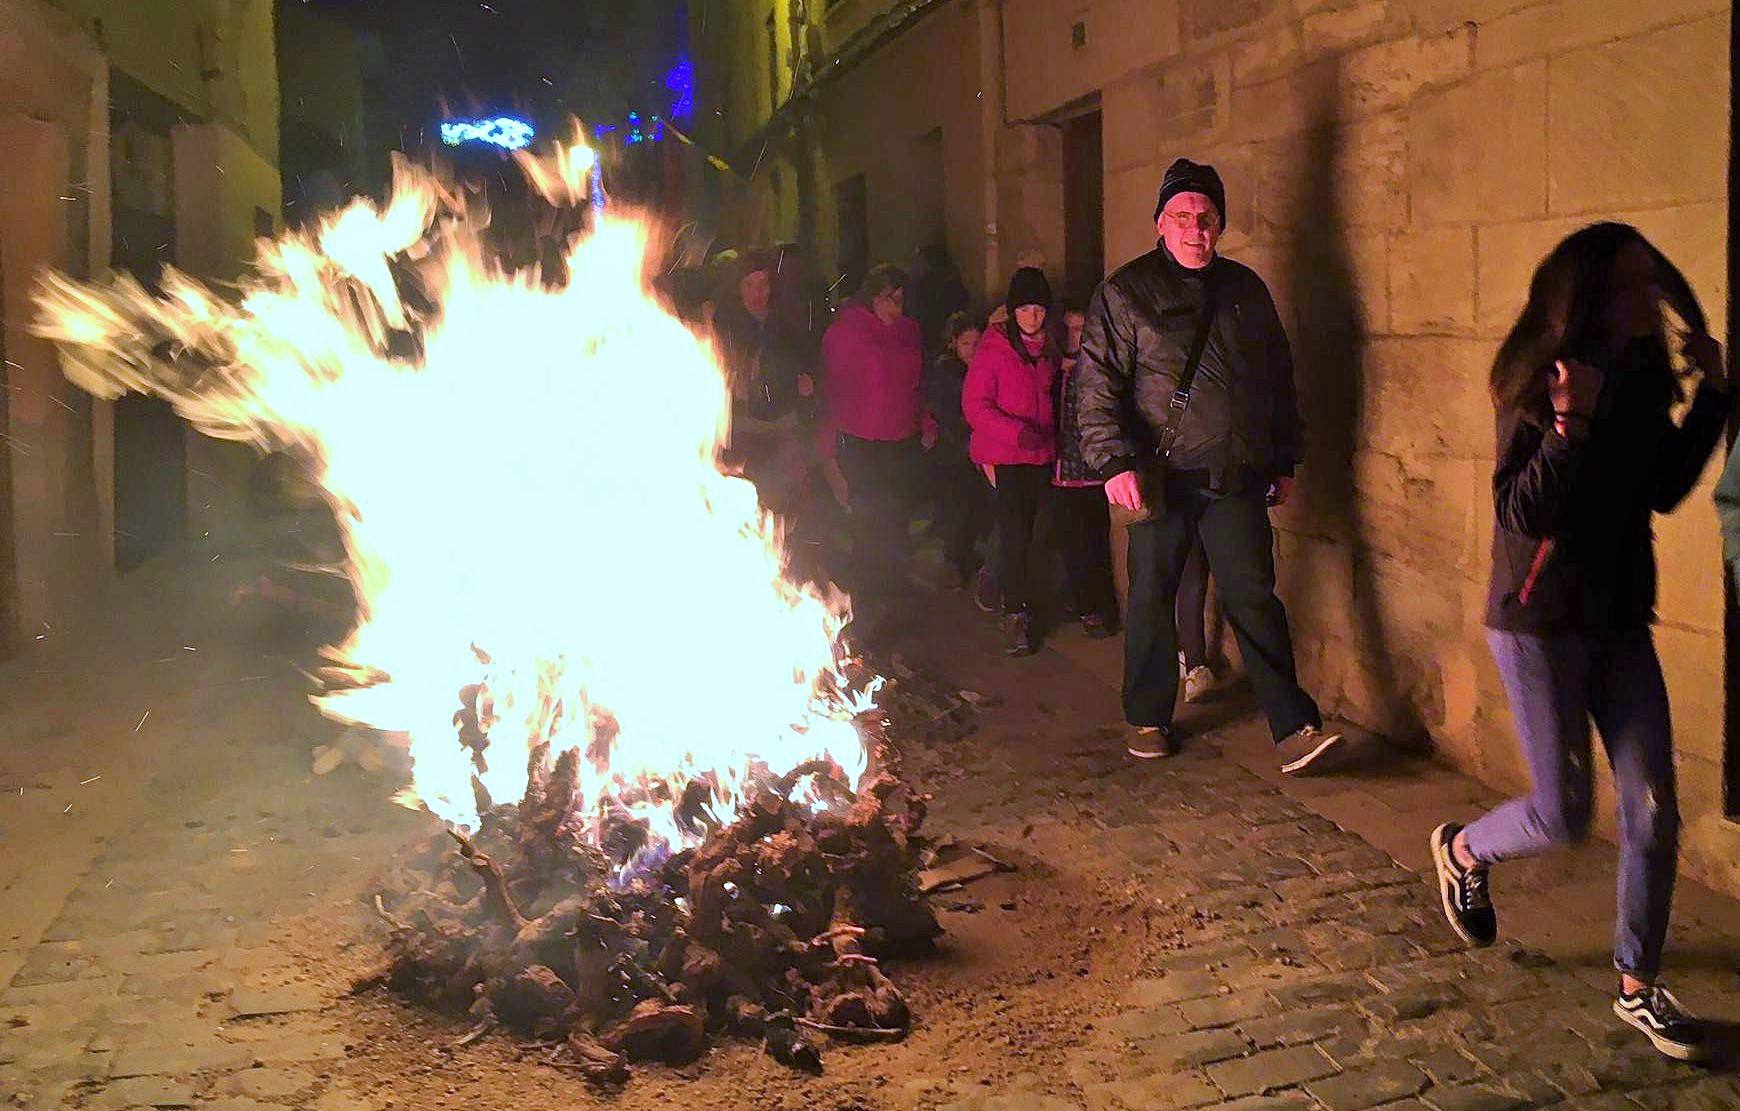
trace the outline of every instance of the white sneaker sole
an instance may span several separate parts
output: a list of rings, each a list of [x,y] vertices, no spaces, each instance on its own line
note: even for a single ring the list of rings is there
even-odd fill
[[[1708,1045],[1689,1046],[1667,1039],[1641,1019],[1626,1009],[1617,998],[1612,1004],[1614,1012],[1622,1021],[1643,1033],[1658,1052],[1672,1059],[1684,1062],[1693,1062],[1705,1059],[1708,1054]]]
[[[1281,764],[1281,772],[1286,775],[1299,774],[1343,743],[1344,737],[1337,733],[1326,733],[1316,747],[1291,761]]]
[[[1471,947],[1482,948],[1491,944],[1475,937],[1463,926],[1456,912],[1453,893],[1456,883],[1451,861],[1449,857],[1450,846],[1445,834],[1447,827],[1452,823],[1443,823],[1435,829],[1431,835],[1430,845],[1442,910],[1446,920],[1452,929],[1463,942]]]
[[[1129,745],[1126,750],[1129,755],[1137,759],[1148,760],[1167,758],[1173,755],[1175,750],[1170,739],[1160,742],[1161,747],[1142,747],[1136,744]]]

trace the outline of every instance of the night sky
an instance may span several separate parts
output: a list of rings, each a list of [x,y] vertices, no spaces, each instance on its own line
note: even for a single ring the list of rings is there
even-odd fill
[[[464,115],[510,112],[526,116],[547,132],[574,114],[593,124],[622,122],[630,111],[645,115],[668,112],[673,98],[666,80],[683,52],[683,2],[673,0],[303,0],[330,12],[339,13],[380,38],[386,56],[381,105],[410,133],[430,127],[445,114]]]

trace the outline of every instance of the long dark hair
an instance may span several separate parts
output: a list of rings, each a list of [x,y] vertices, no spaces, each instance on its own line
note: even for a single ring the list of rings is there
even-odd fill
[[[1558,360],[1569,357],[1591,361],[1594,354],[1612,350],[1607,317],[1614,265],[1622,249],[1634,243],[1643,246],[1655,260],[1655,279],[1666,301],[1695,333],[1707,330],[1707,319],[1683,274],[1633,226],[1615,222],[1601,222],[1582,228],[1559,243],[1537,269],[1531,281],[1527,304],[1497,352],[1490,375],[1490,390],[1499,412],[1519,412],[1524,418],[1543,424],[1551,420],[1547,370]],[[1672,377],[1664,341],[1657,338],[1652,363],[1668,376],[1667,396],[1679,396],[1681,386]]]

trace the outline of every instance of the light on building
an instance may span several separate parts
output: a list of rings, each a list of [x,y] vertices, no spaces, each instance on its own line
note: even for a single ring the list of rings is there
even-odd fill
[[[494,145],[504,150],[513,151],[526,147],[536,135],[535,127],[525,121],[510,116],[501,116],[490,119],[444,121],[440,126],[442,140],[446,145],[455,146],[470,143]]]

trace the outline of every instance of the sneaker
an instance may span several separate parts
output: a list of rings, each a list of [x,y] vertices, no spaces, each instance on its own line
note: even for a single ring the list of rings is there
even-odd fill
[[[1613,1008],[1616,1015],[1645,1034],[1660,1053],[1675,1060],[1688,1061],[1703,1060],[1708,1050],[1702,1027],[1668,990],[1658,985],[1651,985],[1634,994],[1623,993],[1614,1001]]]
[[[1110,637],[1115,633],[1111,620],[1107,616],[1097,613],[1085,613],[1080,619],[1084,635],[1091,639],[1102,639]]]
[[[1430,836],[1430,851],[1434,863],[1442,908],[1451,927],[1462,940],[1471,946],[1482,947],[1491,945],[1497,938],[1496,915],[1490,899],[1487,868],[1466,869],[1456,861],[1452,848],[1453,842],[1463,827],[1454,823],[1445,823],[1438,826]]]
[[[1175,754],[1176,748],[1170,728],[1165,726],[1133,726],[1133,736],[1126,750],[1130,755],[1139,759],[1155,759],[1169,757]]]
[[[1326,732],[1318,725],[1306,725],[1282,740],[1278,746],[1282,761],[1281,770],[1285,775],[1295,775],[1303,773],[1344,742],[1343,734]]]
[[[1004,654],[1013,657],[1032,656],[1036,650],[1032,618],[1030,613],[1025,610],[1005,615],[1003,619],[1006,640]]]
[[[1186,703],[1196,703],[1201,701],[1211,692],[1216,681],[1216,676],[1207,665],[1199,665],[1186,671],[1183,677],[1183,696]]]
[[[996,613],[999,608],[999,593],[994,576],[987,566],[979,570],[974,580],[973,589],[973,599],[978,608],[987,613]]]

